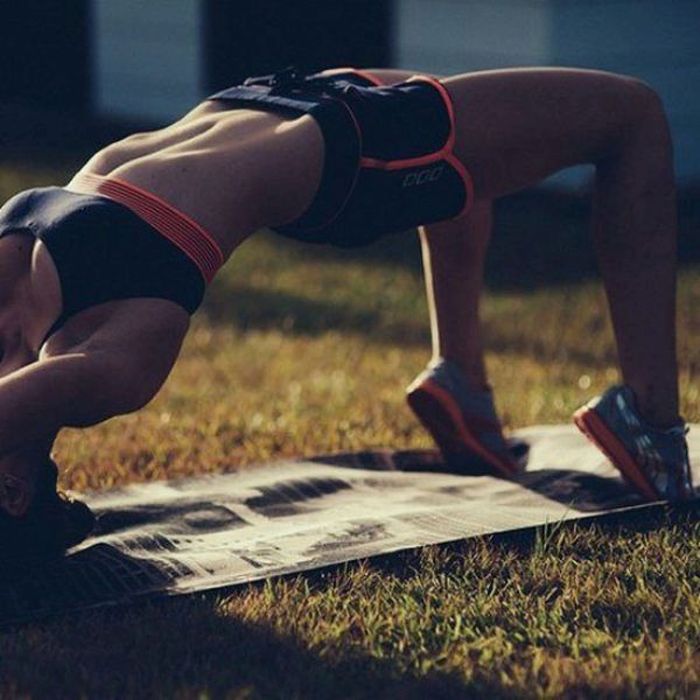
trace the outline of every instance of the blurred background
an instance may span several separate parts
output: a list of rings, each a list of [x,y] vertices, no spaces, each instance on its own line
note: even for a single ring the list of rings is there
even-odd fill
[[[295,63],[307,69],[346,64],[399,67],[444,74],[518,65],[554,65],[594,67],[643,77],[659,91],[666,104],[674,133],[678,178],[684,186],[700,183],[700,3],[695,0],[362,0],[147,0],[24,0],[6,7],[0,27],[0,102],[71,113],[111,121],[158,125],[178,116],[207,94],[243,78]],[[572,187],[580,180],[559,177],[559,182]]]
[[[683,257],[700,257],[698,238],[700,175],[700,1],[688,0],[333,0],[25,0],[5,6],[0,31],[0,157],[6,161],[75,167],[101,145],[134,130],[158,127],[176,118],[209,93],[247,77],[293,64],[309,69],[340,65],[391,66],[442,74],[521,65],[583,66],[631,74],[646,80],[663,96],[674,136],[682,225]],[[525,200],[536,208],[528,209],[519,195],[499,204],[499,213],[508,212],[513,200],[519,221],[501,215],[501,230],[514,229],[514,241],[503,237],[499,261],[512,255],[516,264],[533,255],[530,241],[519,233],[523,226],[535,224],[557,241],[551,256],[545,255],[532,273],[558,275],[551,262],[571,257],[571,266],[591,268],[591,256],[578,231],[567,233],[581,217],[574,200],[587,200],[592,169],[579,167],[550,178]],[[568,197],[562,219],[551,213],[544,217],[536,199],[543,194]]]

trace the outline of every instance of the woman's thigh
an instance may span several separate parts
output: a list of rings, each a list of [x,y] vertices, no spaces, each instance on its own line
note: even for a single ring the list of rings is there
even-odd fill
[[[634,121],[653,95],[648,87],[636,79],[600,71],[552,68],[523,68],[486,71],[455,76],[441,80],[451,96],[455,105],[456,137],[455,153],[474,177],[476,197],[490,199],[533,184],[556,171],[575,164],[600,162],[618,146],[627,126]]]

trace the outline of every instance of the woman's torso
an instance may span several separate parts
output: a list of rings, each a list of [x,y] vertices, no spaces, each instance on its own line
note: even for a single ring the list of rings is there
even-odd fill
[[[79,172],[121,179],[150,192],[192,218],[210,234],[227,258],[244,239],[263,226],[272,226],[295,218],[309,205],[318,186],[323,162],[323,137],[315,121],[309,116],[292,119],[261,111],[232,109],[216,102],[204,102],[177,122],[158,130],[134,135],[110,145],[95,154]],[[162,321],[172,323],[174,344],[185,329],[186,312],[171,301],[156,299],[119,299],[90,308],[73,316],[42,345],[42,356],[60,355],[97,338],[99,345],[123,342],[123,319],[128,318],[131,325],[150,324],[155,309]],[[56,273],[45,245],[37,241],[37,259],[45,262],[43,271],[36,270],[36,285],[44,291],[55,288]]]
[[[280,115],[256,110],[236,109],[218,102],[209,101],[203,103],[173,124],[158,130],[134,135],[106,147],[93,156],[79,172],[123,180],[155,195],[190,217],[211,234],[227,259],[244,239],[259,228],[281,224],[298,216],[312,200],[320,180],[323,161],[323,137],[315,120],[309,116],[287,119]]]

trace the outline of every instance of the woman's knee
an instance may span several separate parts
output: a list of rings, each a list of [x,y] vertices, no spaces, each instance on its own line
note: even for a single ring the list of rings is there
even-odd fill
[[[665,108],[662,99],[656,90],[646,82],[637,78],[625,76],[621,79],[625,82],[625,97],[631,107],[630,126],[634,128],[644,127],[645,128],[658,129],[664,132],[668,131],[668,122]]]
[[[654,88],[644,81],[635,77],[620,75],[611,75],[612,81],[608,86],[614,88],[606,92],[605,106],[609,113],[608,122],[600,148],[596,150],[591,161],[597,166],[603,166],[631,153],[645,153],[650,157],[656,158],[660,154],[670,154],[672,150],[671,136],[663,101]]]

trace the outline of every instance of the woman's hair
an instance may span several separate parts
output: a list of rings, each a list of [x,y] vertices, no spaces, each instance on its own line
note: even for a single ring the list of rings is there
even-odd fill
[[[4,511],[0,502],[0,584],[4,573],[18,565],[30,561],[59,557],[70,547],[84,540],[94,527],[95,517],[85,503],[66,496],[56,488],[57,470],[55,463],[49,460],[41,467],[33,500],[25,514],[19,517],[13,516]]]

